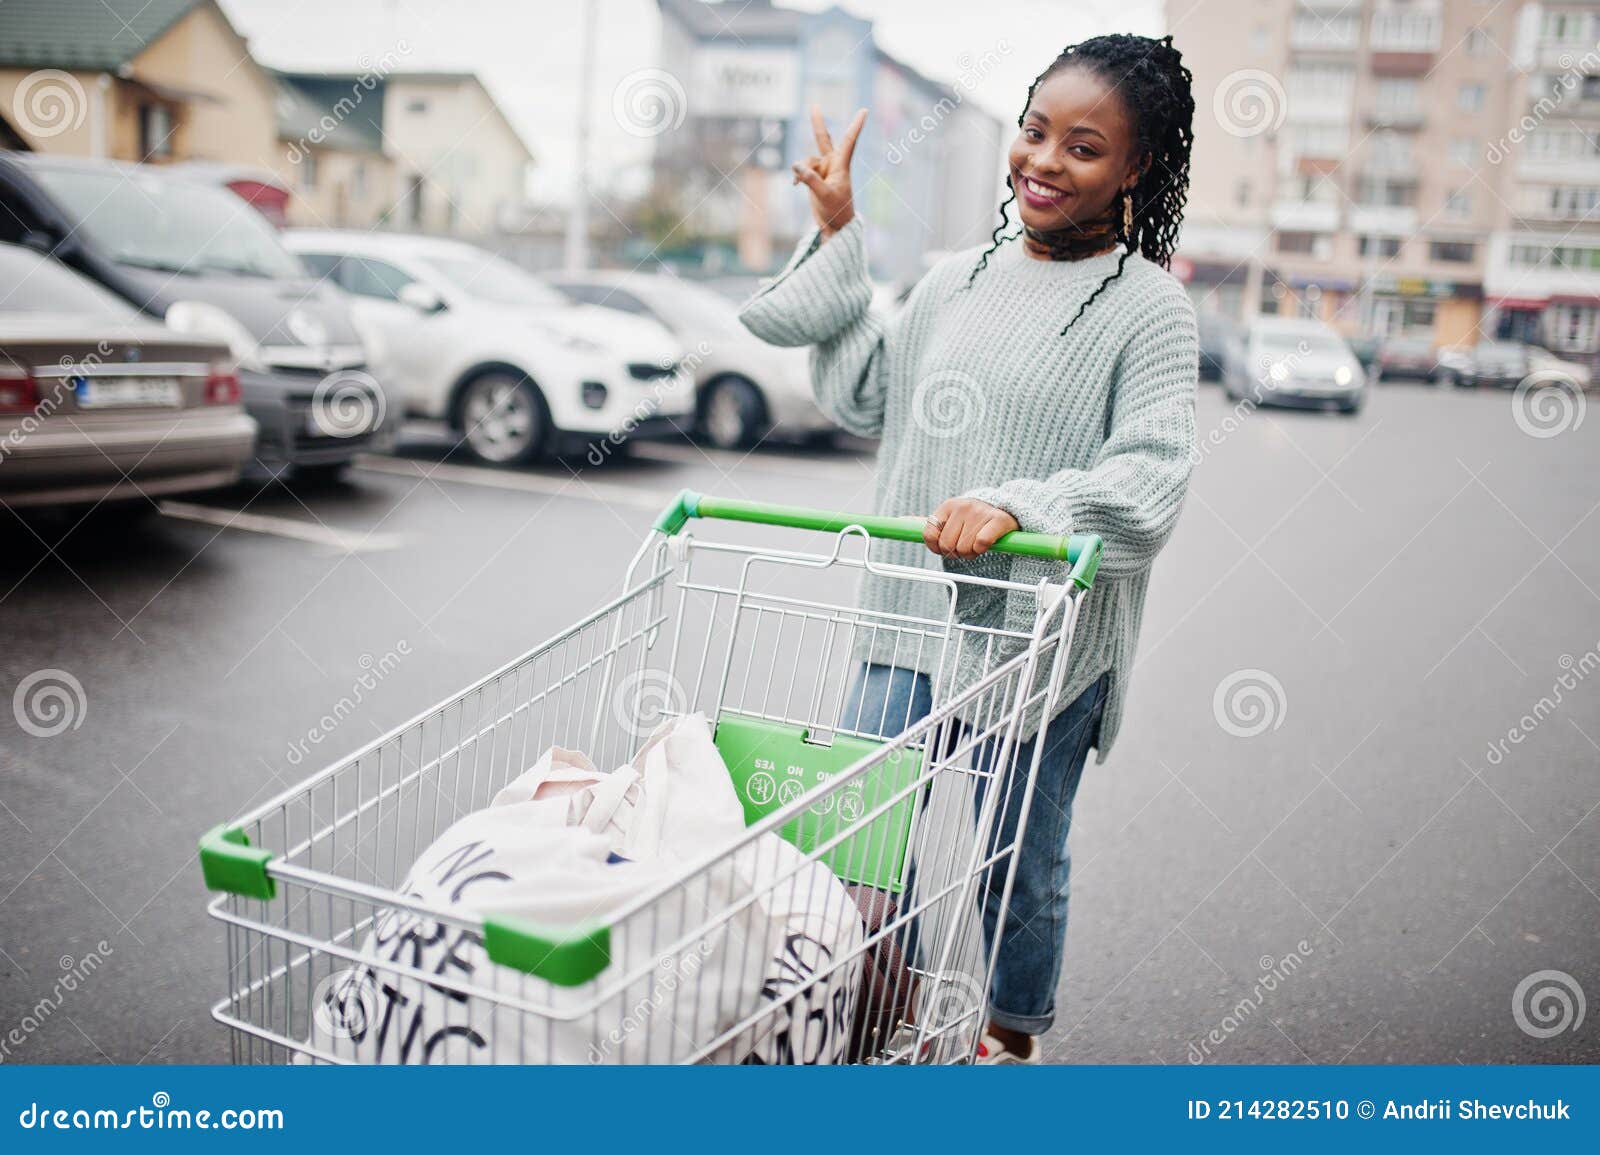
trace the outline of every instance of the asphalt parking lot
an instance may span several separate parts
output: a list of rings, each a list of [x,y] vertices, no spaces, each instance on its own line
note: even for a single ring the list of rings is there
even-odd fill
[[[1236,419],[1213,385],[1201,392],[1202,460],[1179,529],[1155,568],[1122,736],[1106,766],[1089,765],[1078,802],[1070,953],[1047,1057],[1066,1062],[1575,1062],[1600,1060],[1600,1023],[1544,1035],[1535,998],[1549,970],[1600,999],[1600,415],[1536,437],[1515,420],[1511,394],[1381,385],[1359,416],[1261,410]],[[576,462],[516,471],[480,469],[426,436],[324,488],[248,485],[175,503],[147,522],[0,514],[0,671],[7,694],[38,670],[68,670],[84,688],[73,726],[41,738],[0,710],[0,1035],[49,992],[62,970],[107,941],[108,961],[6,1055],[18,1062],[223,1062],[228,1038],[208,1016],[225,980],[221,929],[209,920],[193,848],[197,834],[309,772],[286,752],[374,660],[404,643],[409,654],[325,744],[326,761],[392,727],[590,610],[612,592],[656,511],[679,489],[849,509],[869,506],[871,446],[710,453],[687,444],[650,444],[596,467]]]

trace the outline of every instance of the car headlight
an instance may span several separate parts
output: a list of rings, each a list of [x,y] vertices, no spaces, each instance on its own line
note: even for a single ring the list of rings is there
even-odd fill
[[[1336,370],[1334,374],[1334,379],[1337,384],[1341,386],[1349,385],[1353,379],[1353,374],[1349,367],[1340,365]]]
[[[226,344],[239,367],[258,372],[265,372],[265,366],[259,355],[259,343],[243,324],[223,309],[205,302],[186,300],[176,302],[167,309],[165,320],[168,327],[179,333],[220,341]]]

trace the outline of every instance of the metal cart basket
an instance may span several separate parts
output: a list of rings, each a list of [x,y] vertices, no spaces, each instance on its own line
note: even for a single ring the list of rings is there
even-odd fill
[[[982,1030],[1003,921],[986,935],[981,912],[996,901],[1003,920],[1043,740],[1027,765],[1018,756],[1026,715],[1049,719],[1058,707],[1074,625],[1099,563],[1100,538],[1010,533],[994,549],[1060,562],[1033,584],[880,561],[873,539],[920,543],[923,519],[835,513],[684,493],[658,517],[614,600],[471,686],[200,839],[200,858],[214,916],[226,926],[227,988],[212,1015],[230,1029],[235,1062],[440,1061],[428,1041],[439,1035],[397,991],[433,991],[496,1045],[445,1061],[557,1061],[553,1030],[589,1032],[596,1061],[734,1062],[807,992],[793,989],[702,1036],[685,1008],[711,987],[708,974],[688,975],[663,996],[657,966],[735,919],[759,894],[719,907],[712,880],[781,836],[808,865],[825,862],[858,905],[860,945],[809,976],[808,984],[849,980],[854,1062],[972,1062]],[[457,819],[480,808],[551,745],[584,750],[601,770],[623,763],[662,717],[704,713],[744,808],[747,827],[736,844],[716,846],[600,925],[544,927],[406,893],[412,861]],[[862,711],[861,654],[929,674],[934,708],[923,718],[887,718],[887,705]],[[482,951],[491,963],[478,971],[428,966],[403,953],[379,959],[365,944],[395,918]],[[863,609],[852,590],[862,571],[917,585],[927,616]],[[1027,601],[1033,621],[1021,630],[978,627],[957,619],[962,592]],[[726,540],[702,540],[687,531],[695,518],[780,526],[826,535],[818,553],[771,547],[771,530],[726,526]],[[379,1030],[391,1040],[378,1061],[350,1043]],[[649,1036],[645,1049],[612,1049],[628,1034]],[[1002,838],[998,813],[1014,806],[1015,827]],[[725,951],[722,971],[753,964]]]

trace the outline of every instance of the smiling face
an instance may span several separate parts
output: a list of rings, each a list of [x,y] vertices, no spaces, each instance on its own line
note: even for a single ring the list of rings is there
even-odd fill
[[[1010,174],[1024,225],[1044,232],[1089,223],[1105,215],[1122,188],[1134,185],[1140,169],[1135,127],[1120,95],[1085,67],[1068,67],[1052,75],[1038,86],[1008,155]]]

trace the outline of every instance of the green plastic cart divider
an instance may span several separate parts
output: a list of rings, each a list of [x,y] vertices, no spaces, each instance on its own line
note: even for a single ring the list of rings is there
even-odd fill
[[[274,855],[272,851],[251,845],[247,835],[239,828],[220,825],[207,832],[199,841],[199,854],[204,880],[208,889],[230,893],[265,901],[276,897],[276,882],[266,871],[266,865]]]
[[[690,518],[715,518],[835,533],[856,524],[874,538],[922,542],[924,519],[916,516],[890,516],[852,513],[713,497],[685,489],[657,518],[653,528],[669,536],[679,532]],[[1015,531],[999,539],[992,548],[1010,554],[1066,561],[1073,567],[1069,578],[1082,589],[1090,589],[1097,571],[1103,542],[1097,534],[1075,534],[1064,536]]]
[[[609,927],[599,926],[577,931],[552,929],[510,916],[489,916],[483,922],[484,948],[492,961],[563,986],[576,986],[589,981],[604,970],[610,963]]]

